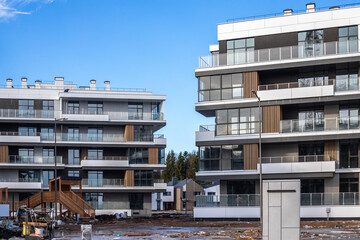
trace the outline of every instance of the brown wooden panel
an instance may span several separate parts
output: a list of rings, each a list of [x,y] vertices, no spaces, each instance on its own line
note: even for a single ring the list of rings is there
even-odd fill
[[[124,137],[124,141],[134,141],[134,126],[132,125],[127,125],[125,126]]]
[[[149,159],[149,164],[158,164],[158,148],[150,148],[148,149]]]
[[[336,141],[325,141],[324,146],[324,151],[325,161],[329,160],[331,161],[335,161],[337,157],[336,145]],[[329,156],[329,159],[326,157]]]
[[[258,73],[256,72],[245,72],[243,75],[244,86],[244,90],[243,95],[244,93],[244,98],[252,98],[256,97],[252,92],[253,88],[256,92],[258,89]]]
[[[244,169],[247,170],[255,170],[257,169],[258,157],[258,144],[245,144],[244,147]]]
[[[8,146],[0,146],[0,162],[3,163],[8,163],[8,155],[9,153]]]
[[[134,170],[126,170],[125,175],[125,186],[134,186]]]
[[[280,106],[266,106],[262,107],[262,118],[263,124],[262,122],[263,133],[275,133],[275,132],[279,133],[280,131],[281,110]]]

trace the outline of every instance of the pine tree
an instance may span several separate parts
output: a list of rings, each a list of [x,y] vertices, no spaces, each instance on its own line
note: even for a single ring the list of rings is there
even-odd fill
[[[189,159],[189,168],[187,172],[187,178],[190,179],[190,178],[195,179],[196,175],[195,173],[198,171],[199,167],[198,155],[197,152],[194,152],[190,154]]]
[[[178,156],[177,160],[175,164],[175,176],[180,180],[181,180],[185,179],[186,175],[184,173],[184,157],[181,151]]]
[[[167,154],[166,161],[166,170],[164,170],[162,174],[162,178],[163,178],[165,182],[167,182],[171,181],[172,177],[175,176],[175,163],[176,159],[175,158],[175,154],[173,150],[172,150]]]

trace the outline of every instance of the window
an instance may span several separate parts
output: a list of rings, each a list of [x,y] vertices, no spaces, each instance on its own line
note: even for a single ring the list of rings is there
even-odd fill
[[[103,132],[102,128],[88,128],[88,141],[102,142],[103,140]]]
[[[103,150],[101,149],[88,149],[88,160],[103,160]]]
[[[350,26],[352,27],[347,27],[339,28],[338,31],[339,38],[338,47],[338,52],[340,53],[357,52],[358,50],[358,26]]]
[[[35,115],[34,104],[34,100],[20,100],[18,101],[19,113],[19,117],[33,118]]]
[[[162,120],[160,112],[160,103],[153,103],[151,104],[152,112],[152,120]]]
[[[328,73],[324,71],[321,71],[317,72],[303,72],[299,73],[298,82],[298,86],[301,87],[307,87],[316,86],[329,85],[328,74]]]
[[[359,127],[359,110],[356,108],[346,108],[344,109],[340,109],[339,112],[339,129],[355,129]]]
[[[246,134],[259,133],[259,115],[258,108],[244,108],[242,109],[234,109],[220,110],[216,110],[216,136],[225,135],[233,135]]]
[[[216,194],[216,192],[208,192],[207,195],[210,196],[215,196]]]
[[[359,90],[358,70],[359,69],[353,68],[348,68],[344,69],[337,69],[336,72],[335,91],[344,91],[355,90]]]
[[[250,63],[254,62],[254,48],[255,42],[254,38],[249,38],[245,39],[231,40],[227,41],[227,65],[241,64],[244,63]]]
[[[92,114],[101,115],[103,112],[103,103],[101,102],[88,102],[88,114]]]
[[[54,129],[49,127],[42,127],[41,130],[41,139],[44,140],[49,141],[53,141],[54,139]]]
[[[235,74],[229,74],[225,75],[211,76],[199,77],[199,101],[213,101],[222,99],[223,100],[241,98],[243,98],[243,87],[244,82],[242,73]]]
[[[142,120],[143,118],[143,104],[141,103],[128,103],[128,119],[131,120]]]
[[[52,100],[43,100],[42,103],[43,107],[42,116],[44,118],[53,118],[54,116],[54,101]]]
[[[307,144],[299,144],[299,162],[314,161],[323,161],[324,159],[324,145],[323,143],[311,143]],[[329,157],[327,156],[325,156],[325,157]]]
[[[129,199],[130,205],[130,209],[135,210],[142,210],[143,208],[143,200],[144,202],[143,198],[144,198],[142,193],[129,193]]]
[[[66,140],[71,141],[79,141],[80,139],[79,128],[68,128],[68,139]]]
[[[151,126],[145,126],[135,125],[134,128],[134,141],[148,141],[152,142],[153,140],[153,127]]]
[[[359,179],[357,178],[340,178],[340,192],[359,192]]]
[[[298,41],[299,51],[298,49],[299,58],[309,57],[316,56],[322,56],[323,54],[323,30],[316,30],[312,31],[300,32],[298,34]]]
[[[340,168],[357,168],[358,166],[358,143],[356,142],[345,142],[341,143],[340,141]]]
[[[74,170],[68,170],[68,176],[71,177],[80,177],[80,171]]]
[[[19,182],[40,182],[40,170],[19,170]]]
[[[19,127],[18,130],[19,136],[36,136],[36,127]]]
[[[164,191],[163,196],[171,196],[171,192],[165,192]]]
[[[199,170],[202,171],[207,171],[216,170],[220,170],[220,150],[221,146],[202,146],[201,148],[200,146],[200,151]]]
[[[19,148],[18,152],[19,154],[19,159],[21,163],[34,163],[34,149],[32,148]]]
[[[185,199],[186,199],[186,191],[183,191],[182,194],[182,198]]]
[[[241,180],[239,181],[227,181],[227,194],[255,194],[255,180]]]
[[[153,171],[149,170],[135,170],[134,173],[134,186],[153,186]]]
[[[103,209],[103,202],[104,198],[103,193],[85,193],[85,199],[90,205],[96,209]]]
[[[201,195],[201,192],[194,192],[194,196]]]
[[[91,187],[102,187],[103,185],[103,171],[88,171],[88,186]]]
[[[158,151],[158,159],[159,157],[158,161],[158,164],[165,164],[165,149],[163,148],[159,148]]]
[[[79,102],[69,101],[68,104],[68,110],[67,114],[78,114],[80,113]]]
[[[200,147],[200,156],[199,163],[200,171],[223,170],[240,170],[244,169],[244,160],[243,145],[224,145],[222,146],[206,146]]]
[[[303,111],[298,113],[299,125],[299,130],[300,132],[309,131],[320,131],[324,130],[324,112],[321,110],[317,110],[315,111]]]
[[[43,148],[42,156],[43,158],[43,163],[48,164],[53,164],[54,162],[54,149],[50,148]]]
[[[147,159],[149,158],[148,149],[146,148],[130,148],[130,164],[148,164],[149,160]]]
[[[48,187],[49,185],[49,181],[53,179],[54,179],[54,171],[52,170],[43,170],[43,186]]]
[[[68,149],[68,164],[71,165],[80,165],[80,150],[78,149]]]
[[[324,179],[301,179],[301,193],[323,193],[324,191]]]

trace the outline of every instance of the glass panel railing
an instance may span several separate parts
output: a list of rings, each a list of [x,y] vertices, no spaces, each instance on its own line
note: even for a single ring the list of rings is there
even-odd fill
[[[9,155],[9,163],[16,164],[54,164],[54,161],[55,157],[53,156],[25,156],[13,155]],[[57,162],[58,164],[62,164],[62,156],[57,156]]]
[[[0,109],[0,118],[51,118],[60,117],[60,111],[48,110],[29,110],[9,109]]]
[[[340,192],[336,193],[302,193],[301,196],[301,205],[304,206],[308,206],[329,205],[359,205],[359,193],[357,192]]]
[[[129,202],[109,201],[88,201],[88,202],[93,208],[98,209],[130,209],[130,204]]]
[[[330,156],[326,155],[304,155],[302,156],[282,156],[266,157],[262,157],[262,162],[263,164],[272,163],[285,163],[304,162],[312,162],[325,161],[329,161],[331,160]]]
[[[196,196],[196,207],[236,207],[234,206],[242,207],[259,206],[260,204],[260,195],[258,194],[239,194],[237,195],[233,194],[231,195],[218,195],[206,196],[200,195]]]
[[[82,179],[82,185],[88,187],[121,187],[125,186],[125,180],[123,179]]]

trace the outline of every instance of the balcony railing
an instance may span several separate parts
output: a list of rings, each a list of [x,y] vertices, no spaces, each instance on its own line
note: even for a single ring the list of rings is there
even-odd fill
[[[274,61],[279,61],[296,59],[315,58],[326,56],[344,54],[355,53],[359,52],[358,45],[359,40],[348,40],[346,41],[341,41],[327,42],[315,44],[308,44],[305,46],[299,45],[265,49],[253,50],[249,50],[245,52],[231,53],[225,53],[202,56],[199,57],[199,68],[209,68],[222,66],[239,65],[253,63],[258,63]]]
[[[82,185],[86,187],[121,187],[125,186],[125,180],[123,179],[82,179]]]
[[[164,113],[141,112],[113,112],[101,111],[97,112],[93,111],[89,111],[86,109],[82,109],[78,111],[64,111],[64,114],[69,114],[90,115],[108,115],[110,120],[160,120],[164,120]]]
[[[325,205],[359,205],[359,193],[357,192],[340,192],[338,193],[302,193],[301,196],[301,205],[304,206]]]
[[[31,183],[40,183],[41,181],[41,179],[39,178],[19,178],[15,179],[7,178],[0,178],[0,182],[14,182]]]
[[[103,156],[102,158],[90,159],[88,158],[83,160],[99,160],[99,161],[103,160],[118,161],[126,161],[130,159],[126,156]]]
[[[327,79],[325,80],[316,80],[313,82],[305,83],[297,82],[281,83],[275,84],[259,85],[258,88],[259,91],[272,90],[286,89],[293,88],[313,87],[316,86],[323,86],[334,85],[335,81],[334,79]]]
[[[215,195],[211,196],[197,195],[196,198],[196,207],[240,207],[259,206],[260,204],[260,195],[258,194],[241,194],[237,195],[233,194],[235,195]]]
[[[326,155],[305,155],[303,156],[286,156],[266,157],[262,157],[262,162],[263,164],[272,163],[285,163],[304,162],[312,162],[327,161],[331,161],[331,160],[330,156]]]
[[[90,201],[88,202],[93,208],[98,209],[130,209],[130,203],[128,202],[123,202],[107,201],[103,202],[95,201]]]
[[[214,124],[210,125],[200,125],[199,128],[199,132],[202,132],[215,131],[215,129],[216,125]]]
[[[0,109],[0,118],[51,118],[49,119],[61,116],[59,111],[49,110],[28,110],[10,109]]]
[[[40,136],[40,133],[38,132],[34,133],[33,131],[33,133],[29,133],[15,132],[0,132],[0,136]]]
[[[51,156],[25,156],[13,155],[9,155],[9,161],[7,162],[14,164],[54,164],[54,161],[55,157]],[[57,156],[57,162],[58,164],[62,164],[62,156]]]

